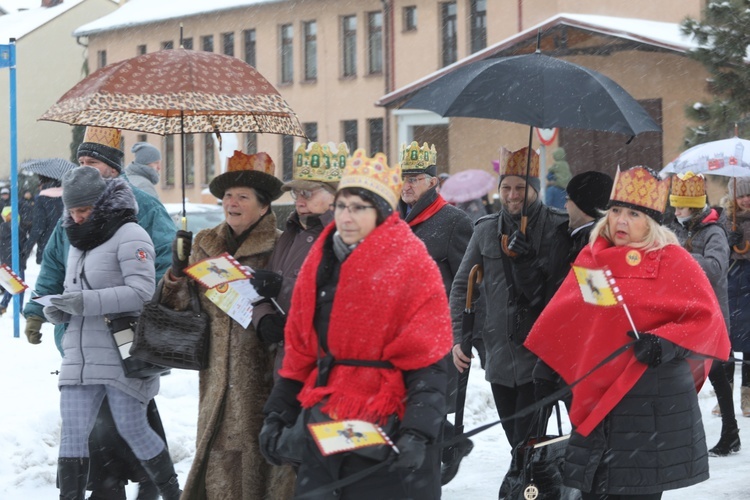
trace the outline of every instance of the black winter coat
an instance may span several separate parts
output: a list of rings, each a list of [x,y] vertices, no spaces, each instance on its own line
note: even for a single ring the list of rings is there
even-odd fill
[[[33,209],[32,226],[24,248],[24,254],[29,255],[34,245],[37,244],[36,263],[41,264],[42,259],[46,245],[55,227],[63,212],[63,203],[60,195],[54,196],[49,196],[44,193],[49,190],[43,190],[36,199]],[[57,188],[57,192],[62,193],[61,188]],[[55,188],[51,188],[49,191],[55,190]]]
[[[679,357],[647,370],[635,385],[593,431],[586,438],[573,431],[567,448],[565,467],[565,484],[585,492],[616,495],[643,495],[689,486],[708,479],[708,457],[702,420],[693,378],[688,363],[683,358],[687,350],[678,348]]]

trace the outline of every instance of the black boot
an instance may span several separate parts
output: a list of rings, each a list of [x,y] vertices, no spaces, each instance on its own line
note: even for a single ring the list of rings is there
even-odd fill
[[[736,426],[726,431],[723,428],[719,441],[716,446],[715,446],[709,450],[709,456],[716,457],[724,457],[737,452],[740,450],[741,444],[739,436],[739,430]]]
[[[78,458],[60,457],[58,460],[58,480],[60,492],[60,500],[84,500],[88,476],[89,462],[89,458]]]
[[[164,500],[179,500],[181,494],[176,473],[175,473],[173,464],[168,451],[166,448],[154,458],[141,462],[144,469],[148,474],[156,485],[161,495]]]
[[[446,485],[455,477],[458,471],[461,460],[473,450],[473,442],[469,439],[463,439],[448,449],[450,453],[443,453],[444,462],[441,466],[441,485]]]
[[[156,486],[153,481],[147,480],[139,482],[138,491],[138,495],[136,500],[158,500],[159,496],[159,492]]]

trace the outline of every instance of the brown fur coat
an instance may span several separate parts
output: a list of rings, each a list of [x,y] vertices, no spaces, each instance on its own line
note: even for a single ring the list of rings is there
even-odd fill
[[[262,408],[271,392],[274,353],[259,340],[252,325],[245,329],[207,299],[202,288],[198,287],[202,307],[211,317],[211,330],[209,366],[200,373],[200,394],[195,457],[184,488],[182,500],[243,500],[281,500],[293,497],[295,476],[290,467],[273,467],[266,463],[259,450],[258,438],[263,422]],[[280,233],[276,228],[275,214],[271,213],[262,220],[233,256],[242,264],[256,269],[265,268]],[[216,227],[202,231],[195,237],[190,258],[191,263],[226,252],[226,222]],[[185,310],[190,302],[186,279],[174,280],[167,272],[162,302],[178,310]]]

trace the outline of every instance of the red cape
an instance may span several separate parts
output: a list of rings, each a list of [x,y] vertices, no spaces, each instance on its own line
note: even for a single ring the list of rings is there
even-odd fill
[[[587,245],[578,256],[575,265],[593,269],[609,268],[639,331],[653,333],[695,353],[725,360],[730,349],[728,335],[717,299],[705,274],[695,260],[681,247],[673,244],[649,253],[629,247],[616,247],[600,237],[593,246]],[[581,377],[616,349],[633,340],[625,333],[632,329],[622,306],[604,307],[584,302],[575,274],[571,271],[532,329],[524,345],[537,355],[569,383]],[[596,371],[574,388],[570,418],[578,433],[587,436],[635,384],[648,367],[635,359],[632,350],[628,350]],[[704,368],[696,378],[696,389],[700,388],[708,372],[707,363],[696,363]]]

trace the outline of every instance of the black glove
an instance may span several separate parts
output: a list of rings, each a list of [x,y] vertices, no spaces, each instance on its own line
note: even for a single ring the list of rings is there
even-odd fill
[[[515,231],[509,238],[508,250],[517,254],[514,258],[516,261],[531,260],[536,256],[530,240],[528,240],[526,236],[519,231]]]
[[[179,278],[185,276],[184,269],[188,267],[189,257],[191,252],[192,240],[192,232],[182,230],[178,230],[175,239],[172,244],[172,265],[171,272],[173,276]]]
[[[256,290],[258,294],[266,298],[277,298],[280,292],[283,280],[283,277],[279,274],[271,271],[263,270],[255,270],[253,273],[253,277],[250,278],[250,282]]]
[[[556,392],[557,388],[555,383],[551,381],[544,379],[534,379],[534,393],[535,401],[538,402]]]
[[[739,231],[730,231],[727,236],[729,245],[731,247],[737,246],[738,247],[742,246],[744,242],[744,236],[743,232]]]
[[[660,338],[650,333],[645,332],[639,333],[639,337],[633,347],[634,354],[637,360],[653,368],[657,367],[662,361],[662,347]],[[628,331],[627,333],[631,338],[636,338],[634,331]]]
[[[260,450],[263,456],[269,464],[277,466],[283,465],[282,460],[276,454],[277,444],[286,423],[279,413],[273,412],[266,416],[261,430],[259,436],[259,444]]]
[[[395,462],[391,466],[391,470],[402,470],[413,471],[421,467],[425,459],[427,443],[427,438],[423,435],[413,430],[406,430],[396,442],[396,446],[399,452]]]
[[[260,340],[269,343],[278,343],[284,340],[284,331],[286,320],[284,316],[273,314],[267,314],[259,321],[257,328],[257,333]]]

